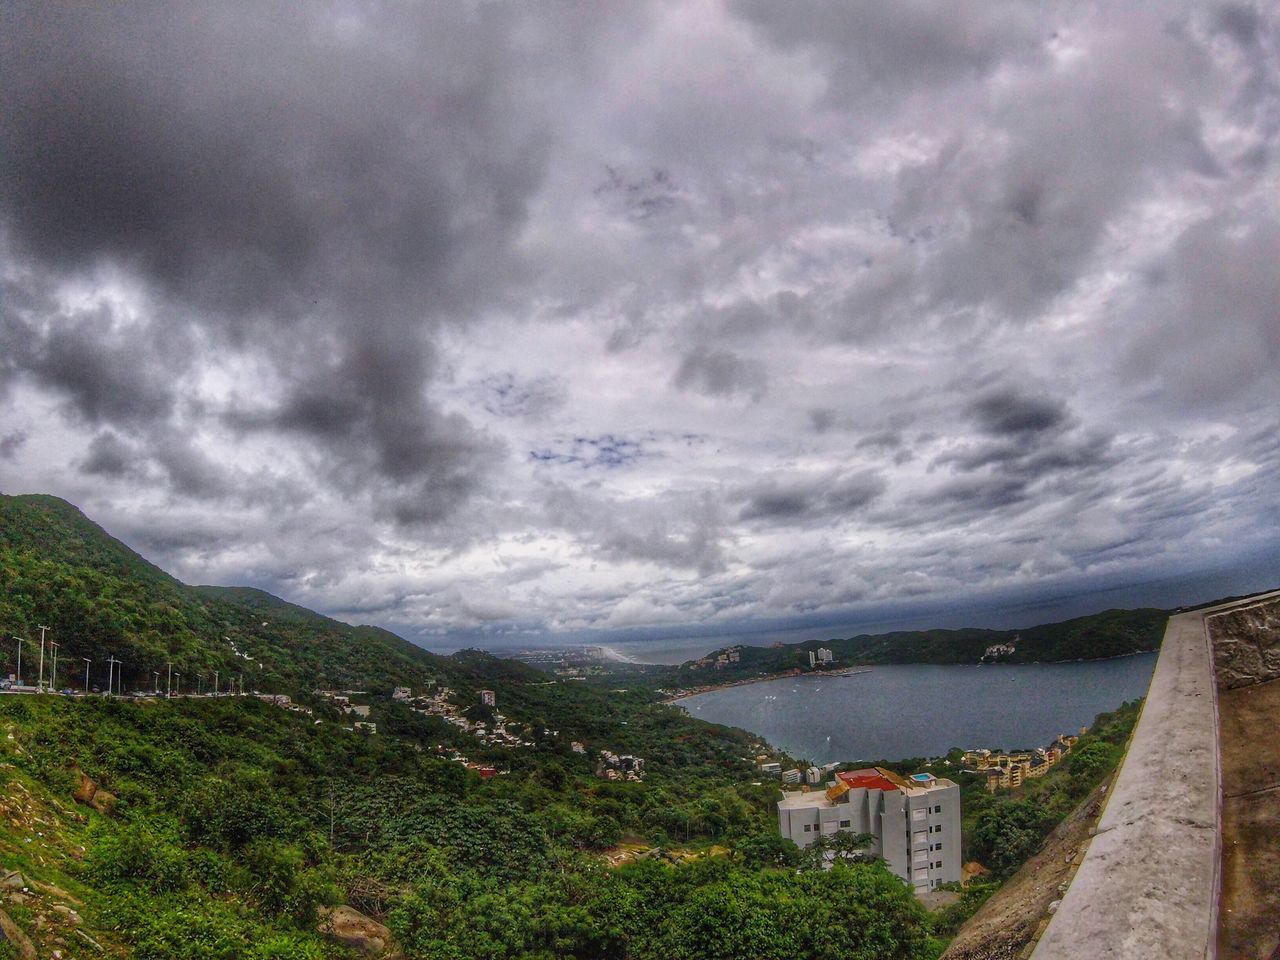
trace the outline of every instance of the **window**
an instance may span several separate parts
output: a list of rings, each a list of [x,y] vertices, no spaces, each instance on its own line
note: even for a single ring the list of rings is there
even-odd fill
[[[934,829],[936,833],[940,833],[943,832],[943,825],[939,824],[938,823]]]
[[[839,823],[840,828],[844,829],[851,827],[851,820],[841,820]]]
[[[937,851],[941,851],[943,848],[941,841],[934,846]]]
[[[813,827],[809,824],[805,824],[803,828],[804,832],[811,832]]]
[[[942,806],[940,805],[936,805],[933,809],[934,814],[935,813],[941,813],[942,811]]]

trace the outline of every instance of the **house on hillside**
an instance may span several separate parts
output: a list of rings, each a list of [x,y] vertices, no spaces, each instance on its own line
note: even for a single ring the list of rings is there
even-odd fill
[[[944,884],[962,880],[960,788],[956,783],[923,772],[906,778],[880,767],[838,773],[826,791],[806,790],[785,793],[778,805],[780,834],[804,848],[812,845],[817,838],[844,832],[872,835],[873,840],[868,852],[883,859],[891,872],[908,882],[920,894]]]

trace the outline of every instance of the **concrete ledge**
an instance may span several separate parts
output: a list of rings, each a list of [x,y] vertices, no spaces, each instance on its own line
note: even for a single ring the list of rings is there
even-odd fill
[[[1031,956],[1035,960],[1125,958],[1129,960],[1210,960],[1216,957],[1220,848],[1220,762],[1214,661],[1204,618],[1280,595],[1274,592],[1171,617],[1141,716],[1093,840],[1061,904]]]
[[[1213,668],[1202,610],[1170,617],[1145,704],[1127,753],[1087,853],[1060,906],[1032,955],[1035,960],[1075,960],[1083,957],[1134,960],[1203,960],[1212,957],[1216,926],[1219,826],[1219,768]]]

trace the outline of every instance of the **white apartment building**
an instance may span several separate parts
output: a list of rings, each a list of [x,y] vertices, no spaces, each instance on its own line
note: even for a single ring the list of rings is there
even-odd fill
[[[819,836],[845,832],[871,834],[875,839],[868,852],[884,859],[889,869],[922,893],[948,882],[959,882],[962,878],[960,789],[954,782],[922,773],[903,778],[881,767],[840,773],[826,790],[787,792],[778,805],[780,834],[805,848]]]

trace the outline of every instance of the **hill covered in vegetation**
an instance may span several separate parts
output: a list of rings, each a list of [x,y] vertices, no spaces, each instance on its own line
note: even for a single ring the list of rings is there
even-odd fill
[[[536,670],[514,662],[476,655],[448,657],[437,656],[385,630],[369,626],[351,627],[253,588],[191,587],[176,580],[112,537],[72,505],[54,496],[0,496],[0,630],[34,640],[40,623],[51,627],[64,664],[75,664],[61,675],[74,681],[84,657],[92,660],[90,680],[106,688],[108,656],[122,661],[123,687],[150,687],[154,669],[165,672],[169,663],[184,676],[184,686],[210,688],[216,670],[222,686],[242,678],[247,689],[290,692],[323,687],[391,689],[395,685],[421,686],[435,679],[467,690],[505,677],[542,678]],[[6,642],[3,661],[14,669],[16,646]]]
[[[669,688],[730,682],[790,671],[810,671],[810,654],[824,648],[832,651],[832,663],[816,665],[819,670],[861,665],[908,664],[1046,663],[1101,659],[1158,650],[1169,612],[1150,607],[1133,610],[1109,610],[1060,622],[1012,630],[971,628],[906,631],[761,646],[733,645],[719,648],[703,657],[674,666],[657,665],[609,664],[609,676],[633,675],[652,685]]]
[[[933,915],[879,862],[841,862],[828,871],[776,833],[777,784],[759,781],[753,758],[770,747],[751,733],[706,723],[660,702],[651,685],[578,683],[474,650],[438,657],[376,627],[350,627],[257,590],[185,586],[106,534],[71,505],[50,497],[0,497],[0,630],[34,638],[38,623],[53,627],[64,662],[125,660],[126,687],[139,685],[170,660],[186,674],[245,676],[245,688],[289,693],[311,705],[309,715],[250,697],[129,699],[0,695],[0,915],[43,956],[198,960],[355,957],[334,928],[347,920],[412,960],[549,960],[553,958],[931,958],[981,896]],[[968,816],[972,848],[1007,873],[1033,848],[1065,802],[1047,777],[1035,801],[1044,816],[1028,823],[1024,806],[978,798]],[[394,686],[437,691],[446,686],[472,720],[498,719],[475,695],[489,688],[520,743],[498,742],[392,699]],[[309,695],[316,688],[362,688],[377,734],[352,729],[330,701]],[[644,757],[643,779],[601,778],[600,750]],[[1082,790],[1099,772],[1073,760],[1061,774]],[[0,942],[0,958],[28,955],[19,939]]]

